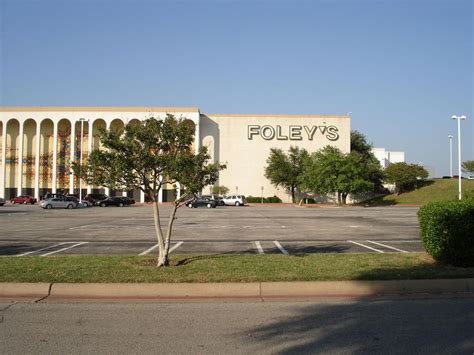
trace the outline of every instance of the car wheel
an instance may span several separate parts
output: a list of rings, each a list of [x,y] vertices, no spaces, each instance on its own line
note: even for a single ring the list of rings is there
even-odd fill
[[[101,207],[106,207],[106,204],[105,203],[101,203],[100,206]]]
[[[73,205],[72,207],[72,204],[68,204],[66,208],[68,209],[72,209]]]
[[[207,208],[211,208],[212,206],[209,202],[207,205]]]
[[[123,207],[124,206],[123,203],[119,203],[118,207]]]
[[[240,206],[240,204],[237,200],[237,202],[235,202],[235,206]]]
[[[52,207],[52,205],[49,205],[49,204],[44,207],[47,209],[51,209]]]

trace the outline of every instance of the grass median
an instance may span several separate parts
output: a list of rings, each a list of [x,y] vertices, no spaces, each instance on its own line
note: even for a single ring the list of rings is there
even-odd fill
[[[392,280],[415,279],[456,278],[474,278],[474,268],[459,268],[436,263],[431,257],[424,253],[414,253],[410,254],[311,254],[287,256],[283,255],[172,255],[171,260],[172,266],[167,268],[155,268],[156,257],[122,256],[68,256],[46,257],[0,257],[0,282],[59,282],[82,283],[89,282],[112,283],[156,283],[203,282],[250,282],[348,280]]]

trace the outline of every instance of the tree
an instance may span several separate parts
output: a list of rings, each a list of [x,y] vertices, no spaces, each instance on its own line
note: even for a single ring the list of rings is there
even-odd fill
[[[213,195],[224,196],[229,192],[229,188],[225,187],[227,186],[219,185],[214,185],[211,191]]]
[[[381,168],[379,160],[375,156],[372,152],[372,144],[368,143],[366,137],[361,133],[355,130],[351,132],[351,153],[359,155],[362,159],[365,165],[365,166],[369,180],[374,184],[374,191],[383,191],[383,172]]]
[[[281,186],[291,191],[292,203],[296,203],[295,194],[300,182],[299,179],[303,172],[303,162],[308,156],[306,149],[300,149],[299,147],[291,146],[287,154],[280,149],[276,148],[271,148],[265,169],[265,177],[276,187]]]
[[[395,184],[395,189],[397,194],[398,194],[412,190],[418,186],[418,182],[424,180],[428,177],[428,173],[422,166],[415,164],[408,164],[404,162],[390,164],[384,171],[385,181],[389,183]]]
[[[335,193],[337,197],[337,204],[346,204],[347,194],[364,192],[373,190],[374,184],[369,180],[363,159],[360,155],[352,153],[346,154],[342,153],[339,149],[331,146],[326,147],[314,153],[305,161],[303,173],[300,180],[303,187],[317,194],[322,194]]]
[[[73,166],[74,171],[92,185],[106,186],[112,189],[139,189],[143,191],[153,204],[153,212],[155,228],[159,251],[157,266],[169,266],[168,258],[173,225],[178,208],[182,207],[193,195],[199,193],[203,187],[214,183],[217,179],[219,171],[226,166],[218,164],[207,164],[210,157],[205,146],[195,153],[192,146],[194,139],[194,127],[190,121],[182,119],[177,119],[172,115],[168,114],[164,120],[150,118],[137,124],[129,124],[122,130],[101,131],[100,139],[104,149],[92,151],[87,161],[81,168],[76,162]],[[180,187],[181,195],[175,197],[165,236],[161,222],[158,201],[159,190],[166,185],[177,186],[178,182]]]
[[[469,161],[465,161],[462,163],[462,167],[464,171],[470,173],[474,173],[474,160],[467,160]]]

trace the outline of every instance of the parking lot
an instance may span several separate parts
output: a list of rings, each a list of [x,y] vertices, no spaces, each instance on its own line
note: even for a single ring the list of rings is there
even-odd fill
[[[300,208],[290,205],[274,206],[255,205],[242,207],[227,207],[191,209],[184,207],[179,210],[174,226],[171,249],[172,253],[241,253],[250,254],[345,253],[405,253],[422,251],[415,207],[392,207]],[[0,256],[104,255],[153,255],[157,253],[156,240],[151,206],[91,208],[68,210],[44,210],[37,206],[7,205],[0,207]],[[171,205],[161,205],[162,224],[167,226]]]

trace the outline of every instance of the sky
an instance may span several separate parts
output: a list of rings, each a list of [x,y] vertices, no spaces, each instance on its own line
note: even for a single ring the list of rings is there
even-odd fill
[[[454,135],[454,163],[457,167],[457,125],[450,117],[454,114],[469,117],[462,124],[462,160],[474,160],[473,71],[473,0],[274,0],[270,1],[194,0],[171,1],[147,0],[0,0],[0,106],[182,106],[199,107],[202,113],[351,114],[351,128],[362,132],[373,145],[393,151],[404,151],[407,162],[434,166],[436,176],[449,175],[449,134]]]

